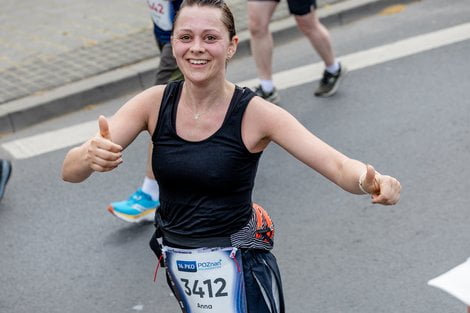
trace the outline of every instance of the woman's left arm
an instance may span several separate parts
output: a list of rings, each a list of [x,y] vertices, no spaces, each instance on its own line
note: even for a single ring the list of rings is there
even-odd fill
[[[258,124],[262,128],[266,138],[275,142],[281,146],[295,157],[333,182],[345,190],[355,194],[362,194],[366,193],[370,194],[372,198],[372,202],[388,205],[397,203],[399,199],[401,187],[399,181],[390,176],[380,174],[371,166],[350,158],[341,153],[318,138],[302,125],[298,120],[285,110],[277,106],[259,102],[258,107],[259,112],[258,116],[263,118],[258,119]]]

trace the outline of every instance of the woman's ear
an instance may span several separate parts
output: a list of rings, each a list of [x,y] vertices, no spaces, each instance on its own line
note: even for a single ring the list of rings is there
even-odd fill
[[[232,58],[234,55],[237,49],[237,47],[239,40],[238,36],[234,36],[232,39],[230,44],[228,48],[227,56],[227,60]]]
[[[232,39],[231,42],[231,47],[232,45],[234,49],[235,48],[234,52],[235,50],[236,52],[236,48],[239,42],[239,37],[235,35]]]

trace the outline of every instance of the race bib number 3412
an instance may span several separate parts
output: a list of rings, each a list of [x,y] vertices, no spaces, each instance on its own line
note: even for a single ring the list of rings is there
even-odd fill
[[[166,264],[170,275],[178,293],[178,297],[185,312],[190,313],[216,312],[217,313],[246,313],[246,305],[245,290],[240,252],[235,248],[193,249],[189,250],[185,249],[176,249],[165,247]]]

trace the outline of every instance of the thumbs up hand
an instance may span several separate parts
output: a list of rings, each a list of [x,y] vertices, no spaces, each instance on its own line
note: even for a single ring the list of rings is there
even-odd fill
[[[359,182],[361,188],[365,192],[371,195],[372,201],[374,203],[382,204],[387,205],[391,205],[396,204],[399,200],[401,187],[400,182],[396,179],[390,176],[386,175],[382,175],[376,171],[371,165],[367,165],[367,171],[360,177]]]
[[[102,137],[111,141],[111,139],[108,122],[106,118],[102,115],[100,115],[98,121],[100,134],[101,136]]]
[[[105,117],[101,115],[98,120],[99,128],[99,133],[92,138],[87,142],[86,153],[86,161],[91,169],[100,172],[106,172],[112,170],[122,163],[122,146],[112,142],[108,121]]]

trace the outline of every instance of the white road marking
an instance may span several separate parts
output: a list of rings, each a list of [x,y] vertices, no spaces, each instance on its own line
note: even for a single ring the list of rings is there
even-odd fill
[[[456,43],[470,39],[470,22],[460,25],[398,41],[393,43],[338,57],[351,71],[356,70],[390,61],[433,49]],[[17,159],[25,159],[71,146],[80,144],[95,134],[98,129],[97,119],[92,121],[57,130],[44,133],[4,143],[2,147]],[[323,71],[323,64],[320,62],[284,71],[274,74],[273,78],[278,89],[281,90],[311,82],[320,79]],[[252,87],[258,83],[258,79],[251,79],[237,83],[238,85]]]
[[[98,129],[98,121],[96,120],[79,124],[72,126],[27,137],[2,144],[2,147],[10,153],[15,159],[26,159],[57,150],[82,143],[97,133]]]

